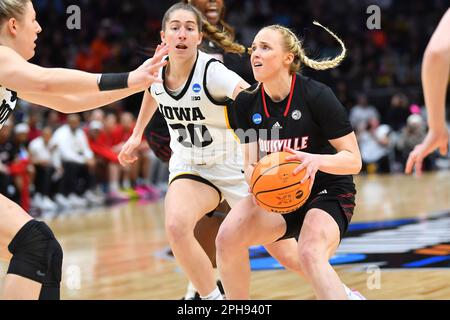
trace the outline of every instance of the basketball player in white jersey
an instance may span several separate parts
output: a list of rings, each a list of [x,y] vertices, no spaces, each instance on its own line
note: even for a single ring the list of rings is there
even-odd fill
[[[15,108],[18,97],[36,104],[44,105],[64,113],[79,112],[107,104],[143,90],[157,80],[157,70],[166,63],[160,60],[167,52],[167,47],[159,47],[153,59],[147,61],[137,69],[129,73],[96,75],[75,70],[50,68],[43,68],[26,61],[34,57],[37,36],[42,30],[36,19],[36,15],[31,0],[0,0],[0,129],[4,124]],[[0,194],[0,250],[7,249],[13,254],[4,283],[4,287],[0,299],[59,299],[63,252],[53,233],[45,223],[36,221],[19,206]]]
[[[423,142],[415,147],[415,148],[410,154],[404,171],[409,175],[414,169],[419,176],[422,172],[422,163],[424,158],[437,149],[439,149],[441,155],[445,156],[448,152],[449,136],[446,121],[446,111],[445,113],[447,87],[449,86],[450,60],[450,10],[449,8],[441,20],[430,41],[426,49],[423,60],[422,69],[422,81],[425,103],[428,114],[428,122],[429,130]]]

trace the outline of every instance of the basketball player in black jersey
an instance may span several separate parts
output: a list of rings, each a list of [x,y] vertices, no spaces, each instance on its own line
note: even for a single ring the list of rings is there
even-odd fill
[[[303,180],[311,179],[312,192],[306,203],[298,210],[285,215],[269,213],[255,204],[252,194],[239,202],[231,211],[221,226],[216,241],[218,266],[227,299],[249,299],[250,273],[248,248],[253,245],[273,243],[283,239],[298,237],[298,255],[303,275],[312,286],[318,299],[363,299],[356,293],[350,292],[342,283],[329,262],[347,228],[353,213],[356,192],[352,176],[361,170],[361,159],[355,135],[349,122],[347,112],[328,86],[298,74],[301,64],[319,70],[336,67],[345,57],[345,46],[339,38],[325,28],[342,46],[343,52],[333,60],[315,61],[306,57],[301,43],[293,32],[282,26],[264,27],[256,36],[252,46],[251,62],[255,78],[259,83],[240,93],[236,99],[230,115],[234,120],[234,126],[243,146],[245,163],[245,175],[248,183],[259,155],[285,150],[293,154],[289,160],[299,160],[303,163],[293,171],[294,176],[305,167],[307,172]]]
[[[159,63],[167,51],[167,46],[159,47],[153,59],[147,61],[137,69],[129,73],[96,75],[75,70],[50,68],[43,68],[26,61],[34,57],[37,36],[42,30],[36,19],[36,15],[31,0],[0,0],[0,129],[8,119],[15,107],[18,98],[49,107],[64,113],[79,112],[107,104],[144,90],[157,80],[157,71],[166,63]],[[51,230],[45,223],[36,221],[19,206],[0,194],[0,250],[8,249],[12,255],[0,299],[59,299],[63,253],[61,247]]]
[[[423,142],[415,147],[415,148],[410,154],[404,171],[409,175],[414,169],[419,176],[422,171],[422,163],[424,158],[437,149],[439,149],[440,154],[444,156],[448,154],[449,136],[446,120],[445,103],[447,89],[449,81],[450,63],[450,38],[449,34],[450,26],[450,10],[449,8],[441,20],[430,41],[426,49],[423,60],[422,69],[422,81],[425,103],[428,113],[428,122],[429,130]]]

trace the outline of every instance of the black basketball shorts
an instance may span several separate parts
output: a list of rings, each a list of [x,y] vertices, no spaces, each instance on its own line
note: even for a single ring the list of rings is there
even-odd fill
[[[313,191],[304,205],[297,210],[291,213],[282,215],[286,222],[287,226],[285,235],[280,238],[279,240],[291,238],[293,237],[298,238],[306,213],[313,208],[321,209],[328,213],[336,222],[340,231],[340,238],[342,239],[347,230],[354,212],[356,191],[353,185],[342,185],[340,186],[336,186],[320,188],[313,188]]]

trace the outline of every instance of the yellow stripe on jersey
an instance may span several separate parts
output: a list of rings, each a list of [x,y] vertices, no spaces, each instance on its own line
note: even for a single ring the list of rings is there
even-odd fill
[[[240,143],[240,139],[238,137],[235,133],[233,129],[232,129],[230,124],[229,121],[227,109],[227,106],[224,106],[224,112],[225,120],[227,128],[227,129],[231,130],[234,137],[237,142]]]

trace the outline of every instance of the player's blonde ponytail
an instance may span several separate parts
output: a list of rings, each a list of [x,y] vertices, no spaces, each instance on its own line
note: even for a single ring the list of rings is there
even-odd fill
[[[289,29],[283,26],[278,25],[274,25],[263,28],[278,31],[282,36],[286,51],[293,53],[294,59],[290,67],[290,72],[295,73],[299,71],[301,67],[302,63],[307,66],[313,69],[318,70],[324,70],[337,67],[342,61],[346,55],[346,48],[342,40],[338,37],[331,31],[327,28],[323,26],[318,22],[314,21],[313,23],[323,28],[337,40],[342,47],[342,51],[340,55],[332,59],[326,59],[318,61],[310,58],[305,54],[302,43],[295,34]]]

